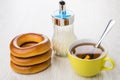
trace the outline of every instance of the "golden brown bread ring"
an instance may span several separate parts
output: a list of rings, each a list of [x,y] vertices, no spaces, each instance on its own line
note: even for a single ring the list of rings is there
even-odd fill
[[[10,64],[12,69],[16,72],[23,74],[31,74],[39,72],[45,70],[47,68],[49,68],[47,67],[51,64],[51,60],[49,59],[48,61],[38,64],[32,66],[28,66],[24,67],[25,66],[19,66],[15,64],[11,61]]]
[[[50,59],[52,52],[51,48],[50,50],[43,54],[31,57],[27,58],[21,58],[13,56],[12,54],[10,55],[11,59],[12,62],[18,65],[25,66],[33,65],[41,63],[47,61],[49,59]]]
[[[38,64],[46,61],[51,58],[52,50],[50,48],[50,50],[43,54],[31,57],[27,58],[22,58],[16,57],[11,54],[10,53],[11,60],[12,62],[18,65],[23,66],[28,66]]]
[[[24,34],[17,36],[12,40],[10,44],[10,48],[11,54],[17,57],[24,57],[22,58],[30,57],[42,54],[46,52],[50,49],[51,43],[50,45],[50,40],[45,35],[33,33],[27,33],[25,34]],[[37,44],[31,46],[25,47],[19,47],[25,43],[27,43],[28,42],[37,42]]]

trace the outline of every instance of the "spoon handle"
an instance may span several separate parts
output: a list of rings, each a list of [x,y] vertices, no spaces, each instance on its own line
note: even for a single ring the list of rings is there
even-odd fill
[[[112,20],[112,19],[108,22],[107,26],[104,31],[101,37],[95,46],[97,48],[106,35],[112,28],[113,24],[114,26],[115,20]]]

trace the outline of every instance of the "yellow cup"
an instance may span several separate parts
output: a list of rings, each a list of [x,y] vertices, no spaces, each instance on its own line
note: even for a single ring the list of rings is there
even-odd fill
[[[75,72],[82,76],[87,77],[95,76],[97,74],[103,70],[112,70],[114,67],[114,61],[110,58],[107,56],[107,52],[108,53],[106,49],[105,50],[104,46],[101,45],[102,48],[103,46],[104,51],[98,58],[94,59],[89,59],[91,60],[87,59],[82,59],[75,56],[70,53],[71,49],[75,46],[82,43],[82,44],[85,43],[91,43],[95,44],[95,42],[91,40],[86,40],[88,39],[84,40],[78,40],[73,42],[70,46],[68,50],[68,57],[71,65]],[[110,66],[105,66],[106,62],[108,62],[112,65]]]

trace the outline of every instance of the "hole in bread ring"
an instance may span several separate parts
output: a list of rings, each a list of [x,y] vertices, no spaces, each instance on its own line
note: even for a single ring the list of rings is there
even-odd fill
[[[10,48],[11,54],[17,57],[24,57],[22,58],[30,57],[38,55],[43,54],[49,50],[51,45],[50,42],[50,40],[46,36],[42,34],[31,33],[27,33],[25,34],[19,35],[14,38],[11,42],[10,44]],[[20,46],[26,43],[28,43],[29,42],[33,42],[37,43],[31,46],[26,47],[22,47]]]

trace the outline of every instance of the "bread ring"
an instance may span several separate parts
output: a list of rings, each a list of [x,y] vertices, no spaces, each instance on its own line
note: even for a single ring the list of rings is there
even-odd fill
[[[27,58],[22,58],[16,57],[11,54],[10,53],[11,60],[12,62],[18,65],[23,66],[28,66],[38,64],[46,61],[51,58],[52,50],[50,48],[50,50],[43,54],[31,57]]]
[[[51,61],[50,58],[48,61],[38,64],[32,66],[28,66],[24,67],[25,66],[19,66],[15,64],[11,61],[10,64],[12,69],[16,72],[23,74],[31,74],[39,72],[44,70],[50,65]]]
[[[30,57],[42,54],[46,52],[50,49],[51,43],[50,45],[50,40],[45,35],[33,33],[26,33],[28,34],[23,34],[15,37],[10,43],[10,48],[11,54],[17,57],[22,57],[23,58]],[[23,44],[28,43],[30,42],[35,42],[36,44],[31,46],[25,47],[21,47]]]

